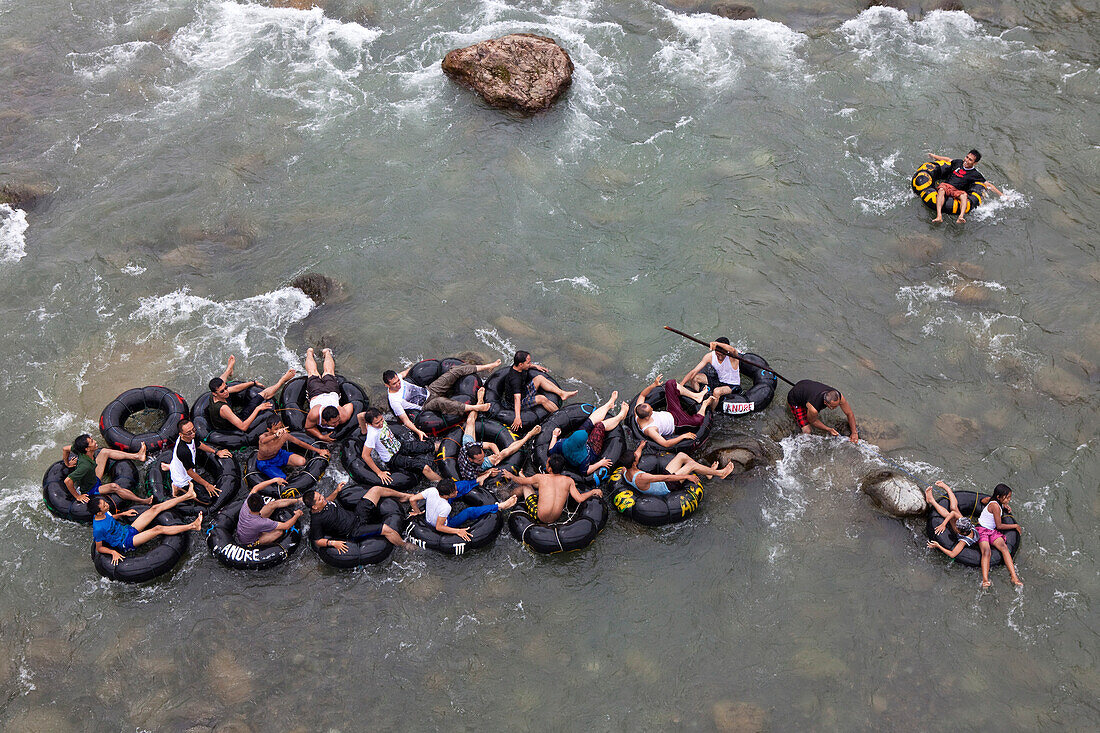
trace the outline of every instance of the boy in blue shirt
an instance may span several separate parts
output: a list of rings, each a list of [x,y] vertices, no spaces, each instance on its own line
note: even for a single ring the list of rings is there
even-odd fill
[[[193,488],[186,493],[150,507],[138,515],[135,509],[118,513],[119,517],[136,516],[132,524],[126,525],[119,521],[110,512],[111,505],[107,499],[100,495],[93,496],[89,501],[89,507],[94,513],[92,528],[96,552],[110,556],[112,565],[116,565],[124,556],[121,551],[131,550],[161,535],[175,535],[188,531],[201,529],[202,513],[190,524],[178,525],[159,525],[149,526],[161,512],[174,507],[183,502],[195,498],[196,494]]]

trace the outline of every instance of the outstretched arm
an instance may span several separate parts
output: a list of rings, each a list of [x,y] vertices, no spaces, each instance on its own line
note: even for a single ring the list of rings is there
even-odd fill
[[[1003,192],[991,183],[987,182],[984,182],[980,184],[987,189],[993,190],[995,192],[1000,196],[1004,196]]]
[[[569,493],[572,498],[579,504],[593,496],[602,496],[602,492],[599,488],[581,493],[577,488],[575,482],[571,481]]]
[[[654,380],[641,391],[636,401],[636,405],[641,405],[652,391],[663,383],[663,374],[658,374]]]
[[[709,353],[701,359],[699,363],[688,372],[681,380],[681,384],[689,384],[693,378],[694,379],[710,360],[710,355]]]
[[[850,431],[850,441],[853,443],[858,443],[859,439],[855,416],[849,404],[844,396],[842,394],[841,399],[840,406],[847,418]]]
[[[937,155],[933,153],[928,153],[929,157],[933,160],[939,162],[950,162],[953,158]]]

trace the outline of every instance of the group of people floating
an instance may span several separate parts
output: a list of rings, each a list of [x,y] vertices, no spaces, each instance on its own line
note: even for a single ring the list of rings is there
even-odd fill
[[[381,374],[393,420],[370,403],[362,388],[338,375],[332,352],[325,348],[320,366],[311,347],[304,356],[305,383],[290,369],[269,387],[255,381],[234,381],[234,356],[187,414],[185,407],[149,472],[151,495],[164,485],[162,502],[107,479],[110,467],[148,459],[146,443],[102,447],[86,433],[62,449],[61,474],[48,472],[45,485],[58,476],[74,507],[85,504],[92,526],[94,553],[113,566],[154,538],[173,537],[203,528],[205,506],[219,509],[207,537],[219,559],[260,561],[265,551],[298,534],[300,521],[308,511],[312,546],[333,564],[375,562],[397,547],[413,550],[427,547],[457,554],[478,543],[479,521],[500,530],[499,513],[513,509],[508,524],[518,539],[542,552],[577,549],[590,543],[606,523],[605,491],[615,491],[614,507],[625,514],[640,501],[657,502],[662,513],[648,525],[680,520],[697,508],[703,479],[728,477],[735,467],[697,461],[713,417],[763,410],[773,395],[777,377],[759,355],[742,353],[723,337],[710,342],[698,363],[679,380],[656,377],[630,402],[619,402],[617,390],[602,405],[566,405],[578,392],[564,389],[525,351],[516,351],[511,364],[429,360]],[[1000,551],[1013,583],[1020,584],[1003,533],[1020,530],[1007,509],[1012,490],[1000,484],[982,509],[977,526],[962,512],[950,487],[939,481],[948,501],[943,507],[927,487],[927,502],[943,519],[933,536],[957,539],[927,543],[954,558],[973,545],[979,547],[983,586],[989,585],[991,547]],[[851,443],[860,441],[855,413],[843,393],[823,382],[800,380],[787,393],[788,409],[800,432],[840,433],[821,420],[825,410],[839,409],[846,417]],[[213,480],[213,471],[235,480],[237,467],[232,449],[248,449],[247,496],[237,504],[225,505],[236,484]],[[328,495],[317,488],[317,480],[336,450],[356,484],[341,483]],[[191,521],[164,521],[187,507],[199,510]],[[759,401],[747,401],[741,373],[746,368],[756,383],[747,392]],[[533,445],[535,458],[532,472],[523,471]],[[571,537],[565,529],[572,521],[584,526]],[[216,547],[212,538],[215,527],[225,540]],[[627,449],[627,433],[638,441],[634,450]],[[136,505],[121,511],[119,501]]]

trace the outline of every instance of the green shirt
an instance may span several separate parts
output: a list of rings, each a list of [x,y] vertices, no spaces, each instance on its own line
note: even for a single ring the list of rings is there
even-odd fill
[[[95,487],[97,478],[96,473],[96,463],[92,458],[85,454],[80,454],[77,459],[77,463],[73,470],[69,473],[68,477],[81,493],[86,493]]]

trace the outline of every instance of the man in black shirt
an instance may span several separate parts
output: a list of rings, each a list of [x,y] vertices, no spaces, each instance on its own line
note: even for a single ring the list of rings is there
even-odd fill
[[[346,484],[340,483],[328,497],[315,489],[307,489],[302,496],[304,503],[311,508],[310,539],[318,547],[333,547],[340,555],[348,551],[346,540],[360,540],[373,536],[381,535],[393,545],[411,550],[419,549],[404,540],[397,530],[382,522],[377,505],[382,498],[391,497],[401,501],[407,501],[409,495],[383,486],[374,486],[358,501],[354,513],[332,501]]]
[[[850,441],[857,444],[859,439],[854,413],[844,396],[833,387],[811,380],[801,380],[788,391],[787,400],[788,406],[802,432],[807,434],[811,433],[814,427],[822,429],[834,436],[839,436],[838,431],[824,424],[819,417],[819,412],[824,409],[831,409],[839,406],[846,415],[850,430]]]
[[[557,411],[558,407],[544,395],[537,393],[541,391],[556,395],[564,401],[576,395],[577,391],[564,391],[541,373],[549,372],[547,368],[533,363],[529,352],[520,350],[515,353],[512,367],[505,376],[500,391],[500,400],[506,405],[514,408],[514,418],[510,426],[513,431],[522,430],[521,410],[539,405],[551,413]]]
[[[979,151],[971,149],[964,159],[952,159],[929,152],[929,157],[938,162],[949,162],[951,166],[946,178],[937,184],[937,215],[933,222],[942,222],[942,209],[947,197],[955,198],[959,204],[959,215],[956,223],[965,223],[965,215],[970,209],[969,193],[975,184],[994,191],[999,195],[1004,195],[1001,191],[987,181],[975,167],[981,156]]]

